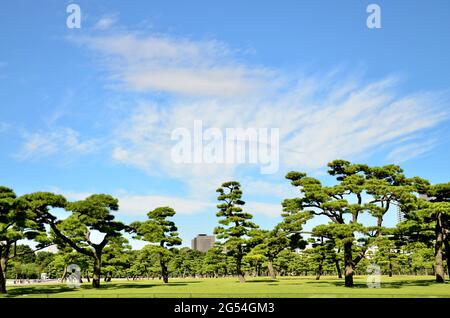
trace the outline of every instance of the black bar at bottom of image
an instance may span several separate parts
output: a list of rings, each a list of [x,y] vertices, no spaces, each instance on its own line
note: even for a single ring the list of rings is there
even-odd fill
[[[425,308],[447,308],[450,304],[450,298],[355,298],[285,298],[270,299],[236,298],[221,299],[211,298],[191,298],[183,299],[163,298],[159,299],[151,298],[130,298],[124,299],[106,298],[102,299],[94,298],[85,299],[57,298],[42,299],[38,298],[20,299],[16,298],[0,299],[0,308],[7,308],[21,314],[33,314],[40,312],[48,316],[54,315],[60,317],[66,313],[80,317],[85,315],[90,316],[95,313],[103,315],[132,314],[141,312],[150,317],[157,313],[173,316],[181,316],[185,315],[203,317],[230,315],[271,315],[276,316],[286,314],[292,314],[305,316],[312,312],[317,314],[321,317],[330,314],[334,315],[352,312],[358,312],[358,317],[384,314],[388,310],[404,314],[415,313]]]

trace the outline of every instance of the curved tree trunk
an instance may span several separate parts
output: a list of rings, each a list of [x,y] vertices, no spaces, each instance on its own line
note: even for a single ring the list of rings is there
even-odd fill
[[[441,216],[439,213],[436,218],[435,232],[436,236],[435,249],[435,264],[436,282],[441,283],[443,283],[445,279],[445,273],[443,263],[443,236],[441,224]]]
[[[65,266],[64,269],[61,279],[61,282],[64,282],[67,278],[67,266]]]
[[[340,266],[339,261],[336,257],[335,262],[335,264],[336,270],[338,274],[338,278],[340,278],[341,280],[342,276],[342,272]]]
[[[100,287],[101,273],[101,253],[100,255],[96,254],[94,258],[94,267],[92,284],[94,288],[98,288]]]
[[[450,243],[448,238],[447,236],[444,240],[445,250],[446,257],[447,269],[447,273],[450,280]]]
[[[3,259],[1,260],[0,269],[0,294],[5,294],[6,292],[6,274],[3,269]]]
[[[344,255],[345,275],[345,286],[348,287],[352,287],[354,286],[353,279],[354,269],[352,255],[352,247],[353,243],[351,242],[348,242],[344,243]]]
[[[7,269],[8,259],[10,251],[10,246],[7,242],[6,246],[0,246],[0,294],[4,294],[7,292],[6,289],[6,271]]]

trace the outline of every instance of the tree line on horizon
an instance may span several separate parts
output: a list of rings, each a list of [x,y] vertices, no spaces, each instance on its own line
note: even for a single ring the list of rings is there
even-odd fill
[[[437,283],[442,283],[449,272],[450,256],[450,183],[434,184],[420,177],[407,178],[400,166],[394,165],[375,167],[336,159],[328,164],[328,174],[336,179],[335,185],[326,185],[302,172],[289,172],[285,178],[300,191],[298,197],[285,199],[282,203],[282,221],[272,229],[264,230],[252,221],[253,215],[243,210],[242,187],[237,181],[224,182],[216,191],[218,195],[218,225],[213,232],[218,239],[215,246],[206,253],[184,248],[176,248],[182,243],[172,218],[176,212],[171,207],[160,207],[148,212],[146,221],[125,224],[116,220],[113,213],[119,210],[119,200],[107,194],[94,194],[82,200],[71,202],[61,195],[48,192],[38,192],[17,196],[11,188],[0,187],[0,293],[6,293],[6,279],[38,278],[40,273],[45,272],[51,277],[67,278],[67,265],[77,263],[82,271],[82,277],[96,288],[100,287],[102,277],[106,282],[115,277],[132,279],[159,278],[168,283],[170,277],[218,277],[234,275],[244,284],[246,275],[258,276],[267,275],[274,279],[279,275],[315,275],[317,280],[323,275],[336,275],[343,279],[346,287],[354,286],[353,278],[355,274],[363,274],[370,264],[379,264],[383,273],[391,276],[397,274],[433,274]],[[405,219],[394,227],[387,227],[384,222],[388,213],[395,213],[398,209]],[[131,233],[134,238],[148,242],[141,250],[132,250],[123,233]],[[319,217],[329,221],[316,226],[309,233],[303,229],[309,220]],[[104,234],[100,243],[94,243],[90,237],[92,230]],[[63,209],[70,214],[62,220],[54,214],[55,209]],[[54,244],[59,248],[56,254],[39,250]],[[36,248],[16,243],[22,240],[34,240]],[[365,225],[360,221],[363,214],[371,218],[373,225]]]

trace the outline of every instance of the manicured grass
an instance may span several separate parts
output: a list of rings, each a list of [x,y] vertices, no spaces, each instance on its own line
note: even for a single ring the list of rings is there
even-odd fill
[[[381,280],[381,288],[367,288],[365,276],[355,277],[355,287],[346,289],[343,285],[343,280],[332,277],[324,277],[317,281],[312,277],[281,277],[276,280],[265,278],[249,278],[246,284],[240,284],[236,278],[200,279],[171,279],[169,285],[164,285],[158,280],[145,280],[133,281],[119,280],[107,283],[102,283],[102,287],[96,291],[87,283],[76,289],[67,288],[66,284],[41,284],[22,286],[9,286],[8,294],[0,297],[55,297],[78,298],[82,297],[109,298],[132,298],[145,297],[156,298],[173,297],[177,298],[194,297],[218,297],[222,298],[241,297],[259,298],[296,297],[426,297],[450,297],[450,283],[440,284],[435,283],[433,276],[398,276],[390,278],[383,276]]]

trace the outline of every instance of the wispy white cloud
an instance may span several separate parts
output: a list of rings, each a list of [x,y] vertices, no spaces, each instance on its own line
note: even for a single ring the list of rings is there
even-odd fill
[[[170,132],[179,127],[184,127],[192,130],[194,120],[203,120],[204,128],[215,127],[225,130],[226,127],[280,128],[280,157],[282,164],[281,169],[319,169],[335,158],[353,158],[386,145],[434,126],[447,117],[437,96],[424,95],[398,96],[395,91],[396,83],[392,78],[381,81],[356,87],[343,96],[339,83],[325,95],[316,91],[303,92],[301,85],[288,95],[281,95],[271,102],[247,100],[229,102],[221,100],[175,101],[169,107],[159,107],[153,103],[140,105],[122,124],[116,131],[113,158],[123,163],[137,167],[151,173],[156,167],[160,167],[171,176],[189,180],[194,176],[210,179],[214,176],[232,177],[237,165],[210,164],[196,165],[174,164],[170,158],[171,148],[175,143],[170,138]],[[319,80],[316,84],[319,89],[321,85]]]
[[[175,209],[180,215],[189,215],[204,212],[209,209],[214,209],[214,205],[203,201],[172,196],[150,195],[121,195],[119,199],[122,213],[126,213],[128,215],[144,215],[149,211],[162,206],[169,206]]]
[[[247,212],[251,213],[251,214],[259,216],[260,215],[267,217],[272,218],[280,217],[282,209],[281,203],[279,204],[265,203],[252,201],[248,201],[243,209]]]
[[[293,197],[298,193],[298,189],[291,186],[290,182],[283,180],[277,180],[276,182],[272,180],[264,180],[252,178],[244,177],[241,183],[243,188],[246,195],[254,196],[269,197],[273,198],[275,197],[281,200],[287,197]]]
[[[194,41],[186,39],[176,39],[163,35],[143,37],[130,33],[115,36],[89,37],[73,39],[77,42],[102,55],[107,67],[112,73],[112,77],[128,89],[136,91],[158,91],[191,96],[208,96],[233,97],[251,93],[263,88],[267,83],[268,77],[274,74],[270,70],[260,67],[252,67],[240,62],[235,59],[231,49],[222,43],[215,41]]]
[[[80,135],[78,132],[70,128],[65,127],[52,130],[52,131],[29,133],[25,134],[24,137],[25,141],[17,156],[20,160],[36,159],[52,155],[60,155],[64,156],[68,154],[78,154],[82,155],[91,153],[97,150],[98,145],[96,139],[81,140]]]
[[[94,27],[94,29],[99,30],[105,30],[109,29],[117,23],[118,19],[117,15],[108,15],[100,18],[96,23]]]
[[[319,168],[335,158],[354,158],[370,151],[374,152],[383,145],[395,142],[396,140],[410,136],[434,126],[448,118],[445,108],[438,94],[434,95],[429,93],[402,96],[396,93],[396,83],[392,78],[353,89],[345,98],[339,100],[327,99],[327,103],[322,103],[317,99],[317,108],[300,118],[296,125],[291,126],[292,135],[286,139],[285,147],[289,149],[297,149],[300,153],[287,152],[285,163],[291,167],[299,165],[312,169]]]
[[[11,126],[11,125],[5,122],[0,122],[0,133],[2,133],[8,130]]]
[[[178,196],[167,195],[131,194],[124,191],[118,191],[112,195],[119,200],[119,207],[118,216],[146,217],[146,213],[158,207],[167,206],[171,207],[180,215],[191,215],[205,213],[210,213],[217,211],[216,202],[203,199],[189,198]],[[244,208],[247,211],[255,215],[260,215],[272,218],[280,215],[281,209],[281,205],[252,201],[248,201]],[[87,192],[67,191],[57,188],[52,188],[51,191],[64,195],[69,200],[83,200],[95,192]]]
[[[202,120],[205,129],[209,127],[224,129],[228,127],[280,128],[280,156],[282,173],[289,169],[320,171],[329,161],[338,158],[347,158],[351,160],[390,147],[399,140],[405,140],[401,147],[412,147],[412,137],[429,129],[448,119],[447,106],[439,93],[427,92],[406,94],[401,92],[399,79],[391,76],[370,82],[341,70],[315,75],[299,75],[294,71],[279,71],[245,62],[239,52],[218,41],[197,41],[163,35],[142,36],[130,32],[113,35],[78,38],[77,42],[97,54],[105,64],[110,73],[112,81],[121,83],[126,90],[169,93],[169,100],[162,104],[155,100],[145,100],[124,116],[120,125],[115,128],[111,138],[112,158],[120,163],[136,167],[150,173],[161,173],[185,182],[191,190],[215,188],[222,182],[237,176],[245,177],[245,167],[227,164],[174,164],[170,158],[171,148],[174,144],[170,137],[173,130],[180,127],[192,129],[194,120]],[[411,151],[409,158],[419,155],[419,151]],[[422,149],[431,150],[432,144]]]
[[[125,193],[122,191],[113,194],[119,201],[120,215],[127,216],[146,216],[146,213],[158,207],[167,206],[174,208],[177,213],[183,215],[189,215],[203,212],[208,209],[215,209],[214,204],[206,203],[208,202],[193,199],[183,198],[175,196],[155,195],[140,195]],[[93,192],[81,192],[60,190],[55,188],[53,191],[61,194],[70,200],[82,200],[93,194]]]
[[[395,148],[389,153],[388,158],[391,161],[398,164],[406,161],[412,158],[414,158],[424,154],[428,152],[434,148],[438,142],[436,139],[431,139],[429,140],[421,141],[417,141],[414,143],[404,145],[400,145]]]

